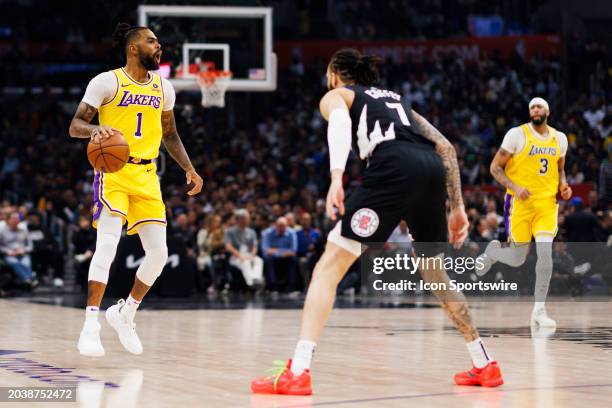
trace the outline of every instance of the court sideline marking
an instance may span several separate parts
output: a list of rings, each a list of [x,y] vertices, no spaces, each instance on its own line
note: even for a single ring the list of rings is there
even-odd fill
[[[427,394],[403,395],[359,399],[347,400],[343,400],[293,405],[282,406],[282,408],[305,408],[317,406],[325,406],[347,404],[351,404],[367,402],[383,401],[409,399],[426,398],[430,397],[451,396],[458,397],[468,395],[501,393],[506,392],[544,390],[565,389],[595,388],[606,387],[612,387],[612,384],[585,384],[583,385],[569,385],[561,386],[541,387],[505,388],[500,388],[492,389],[489,391],[475,391],[455,392],[435,393]]]

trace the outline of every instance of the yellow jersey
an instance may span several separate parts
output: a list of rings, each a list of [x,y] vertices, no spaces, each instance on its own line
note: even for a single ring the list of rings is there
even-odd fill
[[[122,68],[111,71],[116,75],[118,83],[116,93],[112,99],[102,104],[99,109],[99,121],[101,125],[107,125],[120,130],[123,134],[130,147],[130,155],[137,158],[146,159],[153,159],[157,157],[162,138],[162,131],[161,118],[164,102],[161,76],[149,72],[149,80],[144,83],[135,82]]]
[[[558,189],[559,181],[558,162],[561,157],[561,150],[556,129],[548,126],[548,131],[549,137],[545,140],[541,140],[534,135],[527,124],[521,125],[525,138],[525,145],[521,151],[513,155],[507,163],[505,168],[505,172],[512,182],[525,188],[531,193],[531,197],[538,198],[556,196]],[[514,192],[509,188],[506,193],[514,196]]]

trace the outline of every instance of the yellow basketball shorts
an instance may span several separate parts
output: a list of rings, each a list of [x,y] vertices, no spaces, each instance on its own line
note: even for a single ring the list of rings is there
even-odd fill
[[[526,200],[520,200],[509,193],[505,195],[504,216],[505,226],[509,241],[519,243],[531,242],[532,237],[541,235],[556,236],[558,229],[558,204],[555,196],[540,198],[531,197]]]
[[[113,173],[95,172],[93,188],[94,201],[93,214],[93,226],[97,228],[97,221],[103,208],[107,209],[112,216],[121,216],[127,223],[127,234],[136,234],[138,226],[154,223],[166,225],[166,211],[162,196],[155,163],[145,165],[128,163],[120,171]]]

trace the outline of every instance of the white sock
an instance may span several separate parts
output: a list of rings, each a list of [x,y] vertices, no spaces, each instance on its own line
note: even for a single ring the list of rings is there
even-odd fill
[[[308,340],[300,340],[297,344],[294,355],[291,365],[291,370],[294,375],[299,375],[305,370],[310,368],[311,363],[313,354],[316,347],[316,343]]]
[[[121,312],[126,314],[130,319],[133,319],[139,306],[141,302],[136,300],[135,300],[130,294],[126,300],[125,304],[121,310]]]
[[[536,302],[535,301],[533,310],[536,311],[541,311],[545,310],[545,302]]]
[[[469,352],[473,362],[473,365],[477,368],[482,368],[486,366],[492,359],[490,355],[487,351],[481,338],[477,338],[476,340],[466,343]]]
[[[86,311],[85,326],[89,326],[94,325],[98,322],[99,308],[94,306],[86,306]]]

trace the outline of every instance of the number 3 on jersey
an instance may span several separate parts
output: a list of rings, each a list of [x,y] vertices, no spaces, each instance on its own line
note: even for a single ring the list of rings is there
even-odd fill
[[[142,131],[141,133],[142,123],[142,118],[143,114],[144,113],[141,112],[137,113],[137,125],[136,130],[134,134],[135,137],[140,138],[142,137]]]
[[[539,171],[540,175],[544,175],[547,173],[548,169],[548,163],[549,165],[548,159],[544,158],[541,158],[540,161],[542,166]]]

